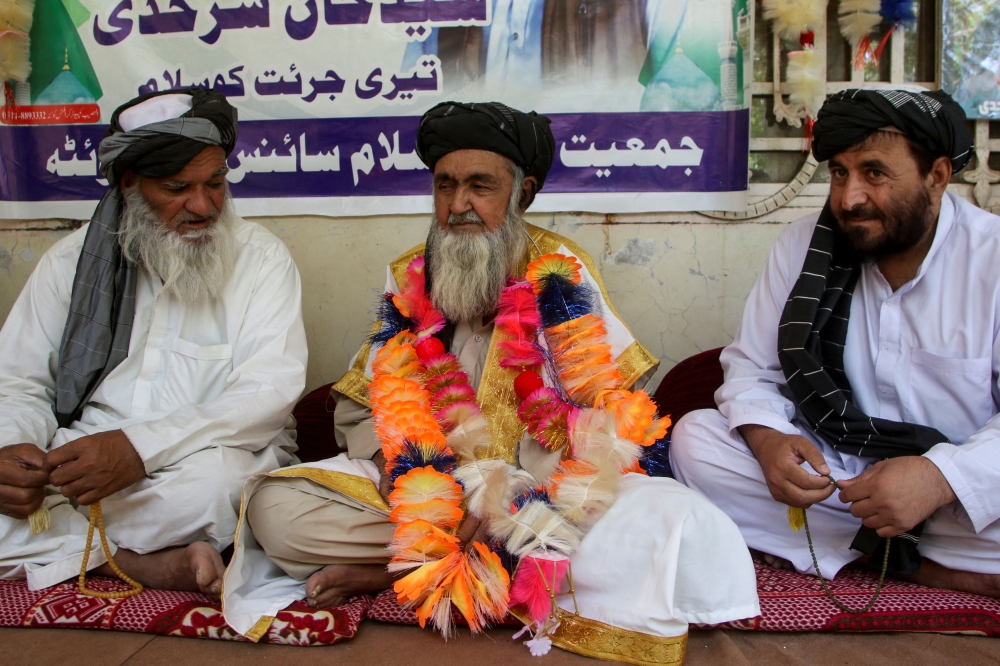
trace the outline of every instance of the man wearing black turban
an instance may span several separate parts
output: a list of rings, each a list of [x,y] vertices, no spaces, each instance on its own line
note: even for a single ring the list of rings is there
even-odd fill
[[[433,212],[426,244],[408,250],[389,265],[385,293],[400,296],[423,265],[424,292],[444,321],[416,347],[419,358],[430,359],[450,351],[460,364],[447,377],[467,376],[468,385],[440,388],[433,399],[447,400],[448,389],[475,390],[475,399],[486,421],[479,432],[485,458],[481,472],[515,470],[520,483],[545,484],[555,471],[563,452],[546,449],[528,435],[518,413],[522,398],[538,386],[521,382],[542,381],[538,374],[501,366],[498,353],[505,343],[493,326],[507,281],[524,277],[528,264],[542,255],[561,254],[581,264],[581,280],[588,288],[608,334],[609,360],[617,364],[621,390],[643,385],[657,365],[613,309],[593,260],[571,240],[525,222],[522,216],[544,184],[555,150],[548,118],[495,103],[443,103],[429,110],[420,121],[416,150],[433,174]],[[226,579],[224,604],[228,624],[245,635],[290,599],[303,595],[313,607],[336,606],[352,596],[390,588],[394,576],[386,568],[395,527],[388,513],[392,482],[372,420],[368,390],[378,347],[399,332],[378,324],[334,389],[336,434],[343,455],[282,470],[281,475],[252,477],[245,487],[247,526],[241,535]],[[636,478],[633,492],[614,501],[615,516],[596,521],[604,536],[584,541],[574,559],[577,598],[581,614],[619,627],[680,640],[695,616],[721,622],[758,613],[752,563],[733,522],[697,494],[669,479]],[[629,541],[629,553],[649,571],[637,578],[625,564],[613,573],[592,564],[620,559],[622,540]],[[488,539],[486,525],[473,515],[458,526],[457,537],[468,546]],[[725,570],[724,592],[708,582],[713,570]],[[672,581],[699,581],[692,585],[672,587]]]
[[[760,550],[774,563],[784,559],[798,570],[833,577],[842,566],[861,557],[870,567],[932,586],[1000,596],[1000,359],[1000,219],[945,191],[951,178],[971,160],[972,142],[961,107],[942,91],[848,90],[833,95],[818,112],[813,149],[816,159],[829,161],[830,196],[822,212],[794,223],[778,238],[764,271],[748,299],[741,328],[721,357],[727,380],[716,396],[721,411],[697,411],[681,420],[674,432],[672,458],[678,478],[708,495],[738,523],[749,546]],[[788,528],[785,506],[807,509],[809,538]]]
[[[252,473],[274,469],[291,460],[284,423],[304,384],[306,354],[297,271],[283,243],[257,225],[242,221],[233,210],[226,181],[226,159],[237,142],[237,112],[221,94],[211,90],[190,89],[140,96],[116,110],[99,149],[99,166],[109,184],[88,225],[58,242],[41,259],[0,333],[0,578],[25,578],[37,590],[79,575],[82,568],[113,576],[109,555],[130,579],[152,587],[219,593],[223,568],[219,552],[234,541],[240,483]],[[83,564],[88,525],[100,514],[98,530],[110,543],[105,553],[97,540]]]

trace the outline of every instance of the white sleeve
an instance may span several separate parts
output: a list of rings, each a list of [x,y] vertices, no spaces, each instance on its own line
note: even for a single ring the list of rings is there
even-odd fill
[[[794,403],[779,392],[779,386],[786,384],[777,353],[777,337],[780,318],[786,301],[801,271],[816,217],[794,223],[781,234],[773,246],[763,270],[749,294],[742,319],[732,344],[725,348],[720,359],[725,375],[725,382],[716,392],[715,399],[722,414],[727,417],[731,430],[749,424],[766,426],[787,434],[802,434],[791,422],[796,410]]]
[[[996,414],[963,444],[939,443],[924,455],[938,467],[952,488],[969,517],[977,533],[1000,518],[1000,428],[1000,414]],[[1000,336],[995,335],[993,346],[993,377],[998,378],[994,383],[994,401],[1000,393]]]
[[[220,395],[207,403],[185,405],[164,416],[126,426],[123,430],[144,462],[148,473],[172,464],[193,453],[210,447],[227,446],[256,451],[268,445],[283,429],[289,414],[304,388],[307,363],[307,349],[301,309],[301,286],[298,272],[290,256],[285,253],[280,257],[266,262],[258,273],[248,309],[244,316],[238,339],[234,343],[233,368]]]
[[[81,230],[59,242],[43,255],[12,308],[0,333],[0,447],[22,443],[32,443],[46,450],[57,428],[54,412],[54,389],[59,350],[69,308],[73,280],[82,239],[75,236],[86,231]]]

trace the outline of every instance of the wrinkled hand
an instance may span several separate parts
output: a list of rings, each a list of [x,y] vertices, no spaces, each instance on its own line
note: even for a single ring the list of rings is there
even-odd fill
[[[380,449],[371,459],[374,464],[379,468],[380,476],[378,487],[379,492],[388,505],[389,497],[393,489],[390,475],[386,472],[386,460],[384,455]]]
[[[45,487],[49,482],[49,468],[46,462],[46,454],[34,444],[25,443],[0,447],[0,513],[17,519],[25,519],[42,504],[45,494]]]
[[[831,496],[837,488],[826,476],[830,471],[824,457],[814,444],[804,437],[797,435],[787,435],[767,427],[756,425],[749,425],[738,428],[760,464],[771,495],[777,501],[793,507],[806,508]],[[811,474],[801,467],[801,462],[808,462],[819,475]]]
[[[144,464],[133,446],[122,430],[114,430],[83,437],[47,453],[47,462],[51,469],[50,482],[59,487],[64,496],[76,499],[78,504],[87,506],[130,486],[142,479],[146,474]]]
[[[839,498],[842,502],[851,503],[850,514],[862,519],[863,525],[875,529],[880,538],[896,536],[912,528],[928,517],[941,506],[957,501],[957,497],[948,482],[935,464],[923,456],[905,456],[877,462],[854,479],[840,481],[841,492]]]

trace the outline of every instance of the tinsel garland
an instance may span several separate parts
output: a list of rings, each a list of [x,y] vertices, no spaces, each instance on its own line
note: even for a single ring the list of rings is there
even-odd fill
[[[399,295],[385,294],[380,305],[381,329],[372,337],[385,343],[373,359],[373,381],[368,385],[374,423],[394,488],[389,497],[390,521],[397,524],[389,549],[393,556],[387,568],[392,572],[410,571],[393,584],[399,603],[414,610],[422,628],[430,620],[446,638],[453,632],[451,606],[458,608],[474,633],[490,622],[502,619],[507,612],[509,577],[498,555],[479,542],[463,551],[454,531],[465,517],[461,506],[463,489],[453,476],[457,464],[473,462],[477,449],[490,443],[485,421],[475,401],[475,393],[455,356],[445,353],[443,343],[432,337],[446,322],[425,296],[424,259],[418,256],[407,268],[407,279]]]
[[[375,355],[369,392],[376,429],[395,488],[390,495],[390,521],[397,522],[389,571],[413,570],[393,586],[401,603],[415,609],[422,627],[429,620],[446,636],[451,633],[450,608],[454,603],[475,631],[504,615],[508,605],[522,605],[533,621],[533,654],[558,622],[557,594],[570,572],[569,561],[583,536],[614,502],[623,473],[644,472],[639,463],[643,447],[653,447],[669,428],[669,418],[656,418],[656,406],[644,391],[623,391],[602,318],[594,311],[595,296],[581,278],[580,265],[573,257],[550,253],[530,263],[524,279],[512,282],[503,292],[496,321],[500,366],[520,370],[513,387],[522,401],[519,414],[529,433],[547,449],[562,451],[562,461],[546,485],[539,485],[528,472],[483,456],[490,443],[486,421],[475,401],[476,395],[455,357],[433,336],[445,324],[424,293],[423,258],[412,260],[400,294],[384,294],[379,306],[380,328],[371,339],[384,345]],[[487,523],[493,550],[478,542],[463,552],[454,533],[463,518],[462,499],[469,513]],[[506,572],[516,570],[512,587]]]
[[[469,508],[491,514],[490,528],[520,560],[511,592],[510,605],[523,605],[533,621],[534,641],[558,624],[559,609],[555,598],[570,571],[569,562],[581,539],[615,501],[623,473],[643,472],[638,463],[643,447],[655,444],[669,428],[669,418],[656,419],[656,406],[645,392],[618,389],[622,381],[611,355],[604,322],[595,312],[595,296],[581,279],[581,267],[574,257],[549,253],[529,264],[524,279],[507,286],[500,300],[497,329],[502,336],[500,365],[520,370],[514,388],[523,402],[518,413],[531,435],[543,446],[563,453],[558,467],[546,485],[525,488],[517,476],[496,476],[471,489],[473,498],[493,496],[496,500],[470,501]],[[500,498],[508,502],[509,511],[498,511]]]

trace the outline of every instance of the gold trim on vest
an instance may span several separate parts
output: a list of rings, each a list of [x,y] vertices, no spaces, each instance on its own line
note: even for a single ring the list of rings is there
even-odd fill
[[[268,631],[275,618],[276,617],[264,615],[260,617],[260,618],[254,625],[244,636],[256,644]]]
[[[624,629],[574,614],[562,613],[560,617],[561,623],[551,637],[553,644],[565,650],[589,657],[626,663],[638,666],[681,666],[685,661],[688,633],[674,637],[662,637]]]
[[[347,473],[309,467],[296,467],[276,470],[268,474],[268,477],[305,478],[317,483],[329,489],[342,494],[349,498],[367,505],[378,511],[388,514],[389,507],[379,492],[375,483],[366,477],[352,475]]]

